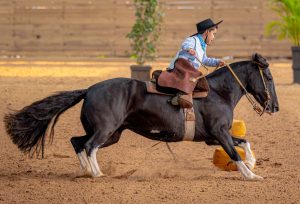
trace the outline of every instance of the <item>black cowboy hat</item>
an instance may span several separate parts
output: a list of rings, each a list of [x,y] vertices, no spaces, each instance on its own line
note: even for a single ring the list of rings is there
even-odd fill
[[[217,27],[219,24],[223,22],[223,20],[219,21],[218,23],[214,23],[211,19],[208,19],[204,20],[196,24],[197,30],[198,32],[192,35],[193,36],[199,34],[197,33],[202,34],[206,30],[213,27]]]

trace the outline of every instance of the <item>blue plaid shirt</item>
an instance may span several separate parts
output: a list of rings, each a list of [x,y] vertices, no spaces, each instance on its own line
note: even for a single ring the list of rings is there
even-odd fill
[[[201,65],[201,63],[197,60],[202,58],[202,63],[207,66],[215,67],[219,64],[220,60],[221,59],[211,58],[207,57],[206,52],[206,48],[207,46],[204,40],[200,34],[199,34],[196,36],[187,38],[182,44],[181,49],[171,63],[169,68],[172,69],[174,68],[174,64],[177,58],[182,58],[187,60],[193,65],[195,69],[199,69]],[[201,47],[204,53],[202,57],[199,57],[199,54],[196,52],[196,55],[198,55],[198,59],[196,59],[196,57],[192,55],[187,52],[190,49],[192,49],[196,51],[195,48],[196,47],[195,43],[196,43],[195,37],[197,37],[199,39]]]

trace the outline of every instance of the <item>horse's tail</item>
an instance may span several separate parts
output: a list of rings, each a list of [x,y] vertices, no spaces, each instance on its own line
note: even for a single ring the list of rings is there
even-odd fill
[[[81,101],[85,96],[87,92],[87,89],[83,90],[79,90],[60,92],[54,95],[45,98],[39,101],[35,102],[30,105],[25,107],[21,110],[14,113],[10,113],[5,115],[4,120],[6,131],[9,135],[14,144],[16,144],[21,151],[25,153],[30,153],[31,157],[35,152],[38,155],[41,149],[42,151],[42,157],[44,157],[44,144],[45,140],[46,132],[51,121],[53,121],[51,128],[50,137],[50,142],[54,141],[53,140],[54,132],[54,127],[59,117],[62,113],[68,109]]]

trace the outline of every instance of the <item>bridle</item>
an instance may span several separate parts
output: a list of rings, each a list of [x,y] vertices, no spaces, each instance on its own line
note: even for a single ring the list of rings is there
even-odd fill
[[[254,61],[251,61],[254,63],[258,65],[259,71],[264,87],[266,96],[267,96],[266,100],[265,100],[263,109],[260,108],[260,107],[255,101],[246,89],[245,87],[240,80],[233,70],[229,64],[225,63],[225,65],[229,70],[238,83],[244,91],[246,97],[253,107],[254,111],[261,116],[265,113],[271,99],[270,93],[266,84],[263,74],[263,65],[258,62]],[[199,78],[200,79],[207,76],[209,71],[207,67],[200,61],[196,55],[195,57],[206,70],[207,73],[200,76],[196,78],[193,77],[191,78],[190,79],[191,82],[197,82]],[[218,66],[212,71],[216,71],[219,67]]]
[[[267,97],[267,99],[265,100],[263,109],[260,108],[260,107],[255,101],[249,93],[241,81],[235,73],[229,64],[225,63],[225,65],[229,70],[242,89],[244,90],[246,97],[251,104],[253,108],[253,109],[258,115],[262,116],[266,111],[268,106],[271,99],[271,96],[264,77],[263,74],[263,69],[264,65],[260,64],[260,63],[253,60],[252,62],[258,65],[259,71],[262,81],[264,85],[265,93]],[[190,81],[195,83],[200,79],[205,77],[209,74],[209,70],[208,69],[201,61],[197,56],[194,56],[206,70],[206,73],[200,76],[195,78],[193,77],[190,78]],[[219,67],[218,65],[213,71],[213,72],[217,70]]]
[[[265,100],[263,109],[260,108],[260,107],[251,96],[233,70],[230,65],[226,64],[225,65],[229,70],[232,74],[238,83],[245,92],[246,97],[253,107],[254,111],[261,116],[265,113],[271,99],[269,90],[268,90],[263,74],[263,66],[259,63],[254,61],[252,61],[258,65],[259,71],[264,87],[266,96],[267,96],[266,100]]]

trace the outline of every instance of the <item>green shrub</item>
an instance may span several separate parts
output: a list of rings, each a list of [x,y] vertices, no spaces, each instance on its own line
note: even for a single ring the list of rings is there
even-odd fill
[[[279,15],[280,19],[276,21],[274,21],[266,25],[266,35],[270,35],[275,32],[280,40],[286,38],[292,40],[293,44],[297,46],[299,46],[300,38],[300,0],[271,0],[272,6],[272,10],[273,10]]]
[[[163,13],[159,4],[157,0],[134,0],[134,3],[136,10],[135,14],[136,18],[135,24],[133,26],[131,32],[126,35],[131,41],[132,53],[132,57],[136,58],[136,62],[140,65],[144,65],[146,61],[153,61],[156,57],[156,46],[159,39],[161,28]]]

